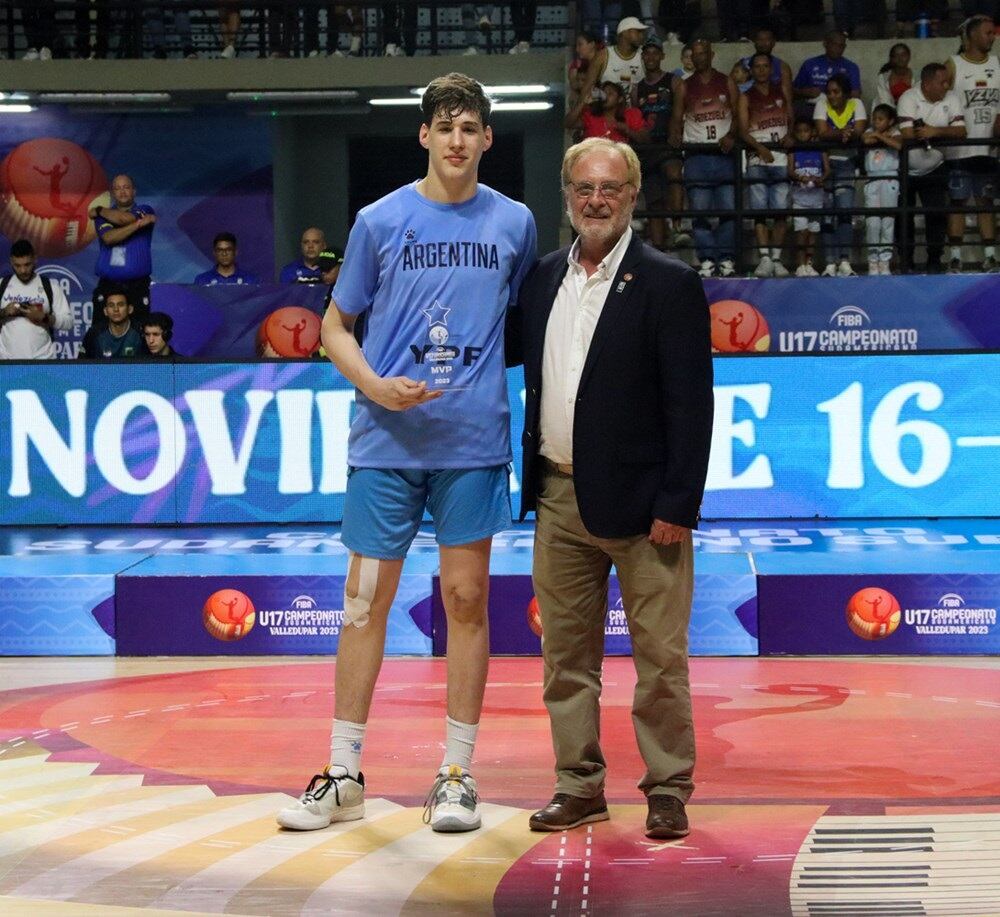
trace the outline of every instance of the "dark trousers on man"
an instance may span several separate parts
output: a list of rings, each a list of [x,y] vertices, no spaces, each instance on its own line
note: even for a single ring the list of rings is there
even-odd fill
[[[511,19],[514,31],[514,42],[532,42],[538,3],[534,0],[530,2],[514,0],[511,4]]]
[[[592,799],[604,790],[606,763],[599,743],[601,678],[610,569],[615,566],[631,638],[637,678],[632,709],[632,719],[639,749],[647,769],[638,787],[647,795],[670,794],[686,802],[692,793],[695,744],[688,671],[688,632],[693,584],[693,551],[691,538],[672,545],[652,545],[646,533],[627,538],[604,539],[588,533],[579,514],[573,477],[540,458],[543,465],[539,490],[532,579],[541,614],[543,633],[543,698],[550,716],[556,763],[556,792]]]
[[[922,176],[909,175],[906,196],[907,205],[911,209],[907,219],[907,241],[902,256],[904,268],[911,271],[914,266],[914,252],[915,246],[913,209],[919,196],[921,207],[937,208],[937,212],[924,214],[924,219],[927,260],[926,270],[932,274],[941,271],[941,258],[944,250],[947,222],[947,215],[943,209],[948,201],[947,188],[948,178],[947,165],[943,162],[931,172]]]
[[[419,12],[419,8],[416,2],[383,2],[383,45],[392,44],[404,49],[408,55],[413,55],[416,49],[416,40]]]

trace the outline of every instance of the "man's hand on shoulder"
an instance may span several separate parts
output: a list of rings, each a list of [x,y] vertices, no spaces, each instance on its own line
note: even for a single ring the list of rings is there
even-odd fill
[[[682,541],[690,535],[691,529],[663,521],[655,518],[650,528],[649,541],[654,544],[666,545]]]
[[[418,382],[403,376],[380,379],[370,390],[365,391],[365,395],[371,400],[385,408],[392,411],[402,411],[439,398],[443,393],[439,391],[428,391],[425,382]]]

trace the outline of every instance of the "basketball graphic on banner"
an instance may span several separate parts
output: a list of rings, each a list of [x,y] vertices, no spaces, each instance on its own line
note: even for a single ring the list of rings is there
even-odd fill
[[[866,587],[853,594],[847,603],[846,617],[849,628],[859,637],[872,641],[882,639],[892,634],[899,626],[901,615],[899,603],[895,596],[883,589],[875,587]]]
[[[305,308],[296,306],[285,306],[270,313],[260,325],[257,336],[257,345],[259,357],[309,358],[316,354],[320,346],[321,319],[317,314]]]
[[[13,149],[0,164],[0,230],[9,240],[28,239],[41,257],[64,257],[80,251],[95,239],[96,231],[87,211],[96,203],[110,203],[107,178],[100,164],[87,150],[73,142],[57,138],[41,138],[22,143]]]
[[[766,352],[770,349],[770,330],[767,322],[762,313],[752,305],[743,301],[729,299],[715,302],[710,306],[711,340],[713,352],[731,353]]]
[[[221,589],[210,595],[203,606],[203,623],[208,633],[217,639],[228,642],[243,639],[252,629],[256,620],[255,606],[247,595],[237,590],[229,589]]]

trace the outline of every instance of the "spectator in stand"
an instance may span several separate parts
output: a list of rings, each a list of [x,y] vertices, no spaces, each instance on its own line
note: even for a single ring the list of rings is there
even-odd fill
[[[753,39],[755,53],[769,55],[772,63],[771,82],[779,86],[784,97],[789,120],[788,126],[790,131],[792,125],[793,111],[792,73],[789,65],[773,54],[776,41],[774,31],[768,26],[760,26],[754,30]],[[751,67],[751,55],[740,59],[749,71]]]
[[[825,94],[816,99],[813,116],[818,139],[835,144],[829,152],[833,206],[837,209],[851,209],[855,204],[855,179],[857,172],[857,145],[867,126],[867,113],[862,101],[850,95],[851,85],[844,74],[836,73],[827,82]],[[850,262],[853,234],[852,217],[848,214],[836,216],[832,230],[832,238],[826,246],[827,261],[823,276],[851,276],[855,274]]]
[[[961,138],[967,136],[962,102],[954,91],[950,91],[947,67],[939,62],[923,66],[919,85],[904,92],[899,101],[898,115],[900,130],[905,141],[922,140],[925,145],[911,147],[903,154],[908,172],[907,203],[912,209],[918,196],[922,207],[943,208],[947,203],[948,173],[942,149],[934,148],[932,141],[937,138]],[[937,212],[927,212],[924,217],[927,254],[926,271],[937,274],[942,270],[941,259],[944,249],[946,216],[939,208]],[[901,253],[902,267],[908,270],[914,268],[914,220],[912,212],[907,221],[907,243]]]
[[[55,27],[55,0],[31,0],[31,2],[19,4],[22,27],[28,47],[23,57],[25,61],[38,60],[48,61],[52,59],[52,51],[55,45],[56,34]]]
[[[90,359],[133,358],[145,355],[145,346],[142,335],[132,323],[133,307],[129,299],[129,291],[124,287],[108,286],[104,297],[103,312],[105,321],[101,325],[93,324],[84,337],[81,357]]]
[[[886,212],[882,216],[866,216],[866,240],[868,244],[868,270],[870,275],[889,275],[893,249],[895,218],[892,212],[898,207],[899,191],[899,153],[902,148],[899,129],[896,125],[896,111],[890,104],[875,105],[871,117],[871,125],[863,136],[863,141],[868,149],[865,155],[865,172],[868,178],[864,186],[864,200],[866,208],[883,208]]]
[[[743,63],[742,60],[737,60],[733,65],[729,74],[735,83],[740,94],[744,93],[749,90],[753,83],[748,66]]]
[[[667,43],[671,45],[686,44],[690,42],[701,23],[700,0],[661,0],[658,13],[660,25],[667,34]]]
[[[493,3],[482,5],[468,3],[462,4],[461,13],[466,45],[465,56],[480,54],[479,46],[481,42],[485,44],[492,32]],[[484,53],[489,49],[483,47]]]
[[[860,69],[856,64],[843,56],[846,48],[846,37],[842,32],[834,30],[827,33],[824,39],[825,54],[804,60],[797,73],[793,85],[794,96],[797,103],[796,114],[812,115],[812,107],[825,90],[830,77],[836,74],[843,74],[849,81],[851,97],[860,97],[861,87]]]
[[[315,227],[310,227],[303,232],[300,242],[301,254],[301,259],[286,265],[280,270],[279,283],[300,283],[313,284],[322,282],[322,273],[319,266],[319,257],[326,247],[326,240],[322,230]]]
[[[334,246],[330,246],[320,253],[318,264],[321,274],[321,282],[325,285],[329,286],[335,283],[339,275],[341,267],[344,261],[344,255],[342,250]]]
[[[383,55],[387,57],[411,55],[415,52],[419,9],[417,3],[412,0],[405,2],[386,2],[382,2],[383,37]]]
[[[595,81],[602,84],[610,80],[618,82],[626,99],[632,101],[636,86],[643,75],[641,48],[646,38],[647,28],[637,17],[627,17],[618,22],[616,45],[600,49],[590,70]],[[584,86],[584,96],[588,95],[591,87],[596,83]]]
[[[822,209],[824,202],[824,185],[830,175],[829,154],[818,149],[799,149],[792,152],[788,160],[788,169],[791,182],[792,209],[805,211]],[[820,231],[820,219],[796,215],[792,221],[796,239],[796,277],[819,277],[813,263],[815,235]],[[816,139],[815,128],[811,118],[799,117],[794,122],[794,139],[798,146],[815,143]]]
[[[62,288],[37,273],[35,252],[30,242],[22,239],[14,242],[10,249],[10,263],[13,273],[0,279],[0,360],[54,359],[57,355],[53,335],[54,330],[67,330],[72,327],[72,312]]]
[[[220,41],[222,48],[220,54],[221,58],[230,59],[235,58],[237,54],[237,44],[241,23],[241,16],[239,0],[220,0],[218,11],[220,23]]]
[[[76,57],[80,59],[101,59],[107,57],[108,49],[108,37],[110,25],[110,10],[105,0],[77,0],[74,14],[76,34]],[[91,14],[92,10],[94,15],[94,28],[93,45],[91,34]]]
[[[164,312],[154,311],[148,315],[143,325],[143,335],[146,352],[141,355],[150,359],[163,360],[171,360],[183,356],[174,350],[170,344],[173,333],[174,322],[171,316]]]
[[[593,0],[581,0],[578,6],[585,27],[599,35],[606,43],[609,39],[609,26],[626,17],[634,17],[652,23],[652,4],[651,0]]]
[[[691,151],[686,154],[683,175],[691,211],[715,210],[732,211],[735,202],[734,187],[734,163],[730,155],[735,142],[735,119],[738,91],[732,79],[712,66],[713,52],[711,44],[703,39],[693,42],[694,73],[690,79],[677,81],[671,125],[671,143],[678,148],[683,144],[706,144],[718,148],[709,152]],[[719,276],[734,276],[735,226],[732,217],[719,217],[716,229],[712,230],[709,218],[697,216],[694,220],[695,245],[702,277],[714,276],[717,263]]]
[[[134,181],[126,174],[119,174],[113,180],[110,192],[115,204],[109,208],[98,204],[89,211],[95,223],[99,249],[95,271],[99,280],[93,294],[94,318],[100,322],[106,291],[110,286],[125,289],[130,302],[142,318],[149,311],[152,261],[151,256],[151,244],[156,216],[152,206],[136,203]]]
[[[772,59],[768,53],[756,53],[751,59],[752,85],[737,99],[740,136],[748,146],[746,175],[750,209],[787,209],[789,190],[787,158],[786,153],[767,148],[764,144],[786,143],[788,138],[788,109],[780,85],[772,81]],[[755,220],[755,234],[760,258],[753,274],[760,278],[788,276],[788,272],[781,260],[786,230],[786,218],[774,217],[773,229],[769,229],[766,218],[758,216]]]
[[[325,51],[328,56],[346,56],[339,49],[340,34],[342,30],[348,31],[351,37],[347,56],[361,57],[364,22],[364,14],[360,4],[326,4],[326,38]],[[320,43],[319,12],[322,5],[306,5],[303,9],[303,50],[306,56],[311,58],[321,56]]]
[[[949,58],[946,65],[950,85],[963,106],[966,137],[984,139],[995,136],[1000,109],[1000,61],[991,52],[995,37],[994,21],[987,16],[979,15],[966,20],[962,27],[963,51]],[[948,190],[952,203],[963,205],[992,206],[996,191],[997,163],[994,147],[981,145],[947,147],[944,154],[950,168]],[[982,272],[996,272],[1000,267],[996,255],[996,220],[993,212],[983,212],[976,215],[983,248]],[[956,213],[948,217],[949,272],[960,272],[962,268],[961,248],[965,230],[965,213]]]
[[[882,103],[897,108],[900,96],[913,85],[913,74],[909,65],[911,56],[910,48],[904,43],[897,43],[890,48],[888,61],[881,67],[877,76],[873,108]]]
[[[171,36],[180,42],[183,58],[194,59],[198,57],[194,50],[189,11],[182,6],[188,0],[174,0],[174,7],[171,11]],[[159,59],[167,59],[167,37],[165,23],[165,11],[167,4],[159,4],[147,8],[145,25],[153,48],[153,57]],[[141,30],[142,24],[140,19],[138,26],[140,31],[136,38],[136,44],[141,50]]]
[[[236,262],[237,250],[237,240],[234,234],[227,232],[219,232],[213,240],[213,254],[215,261],[215,266],[210,270],[197,275],[194,280],[195,285],[248,285],[259,284],[260,280],[256,275],[239,269]]]
[[[508,53],[513,54],[527,53],[530,49],[530,45],[533,37],[538,5],[537,0],[511,0],[511,17],[514,34],[514,45],[510,48]]]
[[[694,72],[694,66],[692,56],[693,47],[689,44],[685,44],[681,51],[681,66],[674,70],[674,75],[685,80],[689,78]]]
[[[588,83],[596,87],[596,77],[592,72],[600,43],[595,33],[583,29],[577,36],[575,44],[575,55],[569,66],[567,80],[575,101]]]
[[[570,131],[582,126],[584,138],[600,137],[631,144],[649,143],[649,131],[640,109],[629,105],[618,81],[608,80],[601,84],[602,99],[592,103],[582,98],[566,116],[565,127]]]
[[[649,142],[637,146],[643,179],[642,191],[647,209],[655,209],[665,203],[668,209],[676,211],[683,209],[682,160],[681,152],[669,144],[669,132],[674,100],[674,85],[679,79],[662,71],[663,50],[659,39],[652,33],[646,40],[641,53],[645,74],[636,87],[637,105],[649,130]],[[667,249],[666,220],[662,217],[648,217],[649,242],[661,251]],[[669,247],[679,244],[680,239],[675,237]]]

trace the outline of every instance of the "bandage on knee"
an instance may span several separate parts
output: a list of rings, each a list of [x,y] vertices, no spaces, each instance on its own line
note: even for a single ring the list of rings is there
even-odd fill
[[[378,580],[379,560],[350,552],[348,574],[345,584],[344,610],[345,614],[344,623],[353,625],[360,628],[368,623]],[[356,578],[357,582],[356,595],[350,595],[351,585]]]

